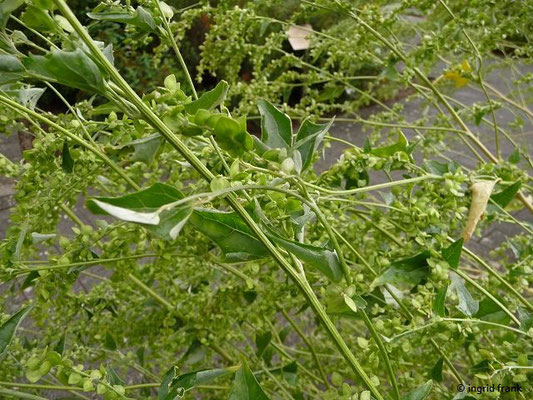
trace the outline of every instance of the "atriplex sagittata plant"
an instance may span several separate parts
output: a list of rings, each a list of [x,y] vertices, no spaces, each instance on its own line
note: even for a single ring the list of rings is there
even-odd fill
[[[27,132],[34,140],[19,163],[0,154],[0,172],[16,182],[15,204],[1,249],[4,310],[0,327],[0,394],[2,398],[116,398],[309,399],[412,400],[477,397],[457,387],[519,387],[521,391],[483,393],[491,398],[531,398],[533,373],[532,206],[531,156],[513,133],[531,124],[532,73],[519,70],[532,54],[531,33],[520,29],[533,23],[533,6],[503,0],[508,14],[500,20],[493,2],[376,2],[370,6],[357,1],[274,2],[295,10],[290,18],[261,15],[269,4],[223,1],[215,5],[205,2],[183,8],[156,0],[103,2],[86,15],[76,15],[64,0],[4,0],[0,5],[0,124],[2,132]],[[211,20],[195,75],[181,51],[184,33],[198,16]],[[515,232],[489,254],[479,255],[467,242],[495,224],[513,224]],[[309,50],[304,56],[287,50],[286,27],[319,16],[323,29],[309,29]],[[114,62],[128,59],[126,49],[154,44],[154,70],[123,71]],[[362,148],[329,132],[343,122],[363,124],[371,130]],[[484,78],[498,62],[513,72],[514,92],[505,95]],[[319,175],[314,168],[324,148],[339,143],[346,147],[341,158]],[[387,101],[402,90],[425,111],[408,123],[401,106]],[[94,39],[118,23],[128,41],[122,49]],[[467,86],[477,90],[485,101],[469,105],[454,97],[454,89]],[[224,79],[198,94],[196,89],[206,71],[225,75],[232,87]],[[145,73],[154,79],[150,89],[133,88],[124,76]],[[294,87],[309,87],[298,104],[280,104]],[[163,56],[177,71],[162,77],[156,72]],[[367,119],[357,115],[358,107],[371,104],[379,109]],[[247,56],[253,79],[238,81]],[[510,124],[501,121],[502,110],[517,116]],[[479,133],[483,127],[490,129],[490,145]],[[44,91],[56,108],[42,106]],[[404,20],[414,15],[425,20],[418,25]],[[260,135],[252,135],[255,120],[260,121]],[[453,157],[454,142],[465,150]],[[346,116],[316,115],[334,111]]]

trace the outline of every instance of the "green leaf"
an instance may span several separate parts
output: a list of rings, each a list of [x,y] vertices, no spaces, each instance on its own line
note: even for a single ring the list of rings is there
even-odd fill
[[[356,294],[350,297],[346,293],[341,293],[333,292],[326,297],[326,307],[329,314],[352,318],[354,318],[358,309],[365,309],[368,303],[360,296]],[[353,310],[355,305],[355,311]]]
[[[101,21],[109,21],[129,24],[137,27],[145,31],[156,31],[156,24],[151,14],[139,5],[134,13],[130,13],[120,7],[102,12],[95,12],[87,13],[89,18]]]
[[[111,385],[124,385],[124,382],[119,376],[116,372],[111,366],[107,366],[106,371],[107,378],[108,380]]]
[[[190,103],[184,105],[185,111],[190,114],[195,114],[199,109],[203,109],[211,111],[218,106],[222,104],[227,94],[229,86],[227,82],[222,80],[218,83],[216,87],[210,91],[203,93],[200,98]]]
[[[479,319],[496,323],[504,325],[508,325],[510,321],[509,315],[504,312],[499,305],[489,298],[485,296],[479,304],[479,308],[477,312],[474,316]]]
[[[335,282],[339,282],[343,276],[342,268],[339,261],[337,254],[333,251],[323,248],[286,239],[278,235],[268,228],[268,232],[265,232],[269,239],[287,251],[293,254],[302,261],[303,261],[306,266],[312,267],[318,270],[331,280]]]
[[[268,396],[264,392],[259,383],[249,368],[245,359],[243,357],[241,368],[237,371],[229,400],[269,400]]]
[[[9,318],[0,328],[0,353],[2,355],[11,342],[13,338],[15,333],[21,322],[26,316],[32,307],[31,306],[23,308]]]
[[[20,19],[29,27],[41,31],[52,31],[56,29],[56,25],[54,19],[50,15],[48,11],[32,5],[28,5],[25,10]]]
[[[431,161],[425,161],[424,163],[426,167],[427,170],[432,174],[442,176],[446,173],[456,171],[459,167],[459,163],[458,165],[455,161],[451,161],[446,164],[437,162],[438,161],[429,160]]]
[[[291,120],[288,115],[282,112],[266,100],[260,99],[257,104],[259,112],[261,116],[261,141],[269,147],[272,148],[289,148],[292,143],[292,127]]]
[[[391,145],[372,149],[370,152],[372,154],[379,157],[387,157],[391,156],[397,152],[407,152],[408,143],[407,139],[401,130],[398,134],[398,141]]]
[[[71,156],[69,149],[68,143],[66,141],[63,143],[62,154],[62,168],[65,172],[70,173],[74,172],[73,171],[74,165],[74,161]]]
[[[222,250],[225,262],[235,262],[244,261],[268,257],[269,253],[264,245],[259,241],[240,217],[235,212],[221,212],[213,210],[208,210],[196,209],[190,217],[190,222],[195,229],[205,235],[215,243]]]
[[[332,120],[325,124],[312,124],[309,120],[305,120],[300,127],[296,136],[296,142],[293,147],[293,150],[300,152],[302,161],[302,170],[304,170],[312,163],[313,156],[324,137],[329,130],[334,120]]]
[[[470,368],[470,372],[474,374],[479,373],[492,372],[492,369],[489,360],[485,359],[484,359]]]
[[[393,262],[390,267],[372,282],[371,287],[379,286],[390,283],[391,284],[406,284],[410,286],[415,286],[430,274],[430,270],[427,261],[430,255],[429,251],[425,251],[412,257]]]
[[[222,377],[234,372],[236,368],[232,367],[220,369],[201,370],[179,375],[177,367],[172,367],[164,375],[158,394],[158,400],[173,400],[181,399],[184,393],[198,385],[202,385],[221,377]]]
[[[51,239],[55,238],[57,236],[55,233],[47,234],[35,232],[33,232],[31,233],[32,243],[39,243],[44,242]]]
[[[448,287],[447,283],[446,285],[438,290],[437,294],[433,303],[433,309],[439,316],[444,317],[446,316],[446,310],[445,303]]]
[[[432,368],[430,374],[431,378],[435,381],[438,382],[442,382],[443,380],[442,372],[444,359],[443,358],[439,358],[439,359]]]
[[[520,154],[520,150],[517,146],[510,155],[509,154],[508,161],[513,164],[517,164],[519,163],[521,158]]]
[[[9,18],[10,14],[24,4],[24,0],[5,0],[1,2],[0,3],[0,28],[5,28],[7,21]]]
[[[458,308],[461,312],[469,317],[471,317],[477,313],[479,309],[479,304],[472,296],[466,287],[462,278],[454,273],[451,277],[452,281],[451,289],[455,289],[459,300]]]
[[[265,332],[260,332],[256,334],[255,342],[256,344],[257,349],[256,354],[258,357],[261,357],[267,348],[270,343],[272,338],[272,334],[269,330]]]
[[[0,73],[13,72],[21,72],[21,73],[25,72],[24,66],[20,60],[15,56],[8,54],[0,54]]]
[[[155,155],[164,141],[163,137],[158,133],[154,133],[154,134],[138,139],[132,141],[120,147],[133,146],[134,150],[132,161],[141,161],[149,164],[152,162]]]
[[[234,156],[240,156],[244,151],[253,149],[253,140],[246,130],[246,122],[243,127],[242,120],[238,121],[225,116],[220,116],[217,121],[214,127],[217,142],[220,146],[222,148]]]
[[[157,211],[163,206],[183,198],[183,194],[172,186],[160,183],[157,183],[148,188],[125,196],[112,198],[108,197],[97,197],[89,198],[87,202],[87,208],[92,212],[96,214],[108,214],[125,221],[133,222],[143,224],[144,227],[156,235],[166,239],[175,239],[191,214],[192,210],[190,206],[186,205],[181,206],[162,211]]]
[[[23,62],[28,71],[34,75],[41,76],[67,86],[73,87],[91,92],[104,93],[106,90],[103,77],[101,71],[95,63],[80,47],[73,51],[55,50],[45,56],[32,55],[24,59]]]
[[[520,327],[523,331],[527,331],[531,328],[533,327],[533,313],[526,309],[520,306],[518,308],[518,312],[520,323]]]
[[[117,349],[117,345],[115,340],[113,336],[108,332],[107,331],[105,338],[104,346],[109,350],[114,351]]]
[[[424,384],[413,390],[409,392],[404,396],[402,396],[402,400],[423,400],[427,398],[432,389],[433,385],[433,381],[429,380]]]
[[[53,350],[61,355],[63,355],[65,347],[66,337],[66,331],[65,333],[64,331],[59,340]]]
[[[503,190],[497,193],[491,195],[491,199],[502,208],[504,208],[512,201],[519,190],[521,186],[521,182],[517,181]]]
[[[453,270],[457,269],[459,264],[461,254],[464,241],[464,239],[460,238],[450,245],[449,247],[442,249],[442,256],[448,263]]]

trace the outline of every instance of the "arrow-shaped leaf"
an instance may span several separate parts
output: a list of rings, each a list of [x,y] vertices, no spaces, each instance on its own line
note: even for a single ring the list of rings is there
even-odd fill
[[[333,251],[323,248],[286,239],[278,235],[269,229],[266,233],[269,238],[275,243],[287,251],[293,254],[308,266],[317,269],[334,282],[338,282],[342,279],[343,273],[337,254]]]
[[[242,367],[237,371],[229,400],[269,400],[268,396],[264,392],[259,383],[249,368],[245,359],[243,357],[242,362]]]
[[[302,170],[304,170],[311,164],[312,158],[318,147],[333,123],[333,119],[325,124],[316,124],[312,123],[308,120],[305,120],[300,127],[296,137],[296,142],[292,149],[300,152],[302,161]]]
[[[33,55],[25,58],[23,62],[27,70],[34,75],[40,76],[51,79],[61,84],[92,92],[104,93],[106,89],[102,73],[96,64],[80,47],[73,51],[56,50],[49,53],[45,56]]]
[[[215,88],[202,94],[200,98],[190,103],[184,105],[185,111],[190,114],[195,114],[199,109],[212,110],[221,104],[222,104],[227,94],[229,86],[226,81],[220,81]]]
[[[292,143],[292,127],[291,120],[288,115],[279,110],[269,102],[263,99],[258,101],[258,107],[261,118],[261,129],[262,133],[261,140],[266,145],[271,148],[289,148]]]
[[[393,284],[406,284],[412,287],[416,285],[430,274],[430,270],[427,261],[430,255],[429,251],[425,251],[412,257],[396,261],[383,273],[372,282],[371,287],[381,286],[388,283]]]
[[[442,256],[448,263],[452,269],[457,269],[459,264],[461,254],[464,241],[464,239],[460,238],[449,246],[449,247],[442,249]]]
[[[245,261],[267,257],[269,254],[266,248],[255,236],[249,228],[235,212],[221,212],[213,210],[196,209],[192,215],[190,221],[194,228],[211,239],[223,252],[225,261],[234,262]]]
[[[219,369],[208,369],[191,372],[179,375],[177,367],[172,367],[164,375],[158,394],[158,400],[169,400],[180,399],[185,392],[195,387],[195,386],[205,384],[216,379],[232,373],[238,368],[234,367],[231,367]]]
[[[172,186],[160,183],[157,183],[148,188],[131,194],[120,197],[98,197],[90,198],[87,202],[87,206],[90,211],[96,214],[108,214],[125,221],[133,222],[142,224],[150,231],[160,237],[168,239],[175,239],[183,226],[191,214],[192,208],[188,205],[179,206],[163,211],[158,210],[163,206],[184,198],[183,194]]]
[[[9,318],[0,328],[0,355],[4,352],[11,342],[17,329],[21,322],[28,313],[32,307],[27,307],[20,310]]]

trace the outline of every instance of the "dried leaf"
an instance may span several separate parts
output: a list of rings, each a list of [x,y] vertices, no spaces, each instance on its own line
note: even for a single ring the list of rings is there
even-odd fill
[[[312,26],[309,24],[307,24],[302,26],[296,25],[291,26],[287,32],[288,39],[291,46],[295,51],[308,49],[310,46],[310,42],[309,38],[311,34]]]
[[[467,222],[462,236],[465,242],[469,240],[474,232],[479,221],[483,215],[486,209],[489,198],[495,185],[496,181],[479,181],[472,184],[471,188],[472,198]]]

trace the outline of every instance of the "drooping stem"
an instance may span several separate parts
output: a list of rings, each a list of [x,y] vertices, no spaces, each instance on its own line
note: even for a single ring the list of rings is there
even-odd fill
[[[139,97],[105,56],[73,13],[64,0],[53,0],[59,10],[72,26],[81,39],[87,46],[93,55],[102,66],[109,73],[111,78],[124,92],[129,101],[136,107],[145,120],[164,136],[169,142],[191,165],[203,178],[209,182],[215,177],[212,173],[196,156],[163,122]],[[257,237],[265,246],[279,266],[287,273],[300,289],[325,327],[327,332],[347,362],[353,370],[362,380],[376,398],[382,400],[383,396],[370,379],[346,344],[344,340],[327,314],[306,279],[296,272],[275,246],[267,237],[263,231],[248,213],[234,195],[228,194],[227,201],[236,212],[251,229]]]

